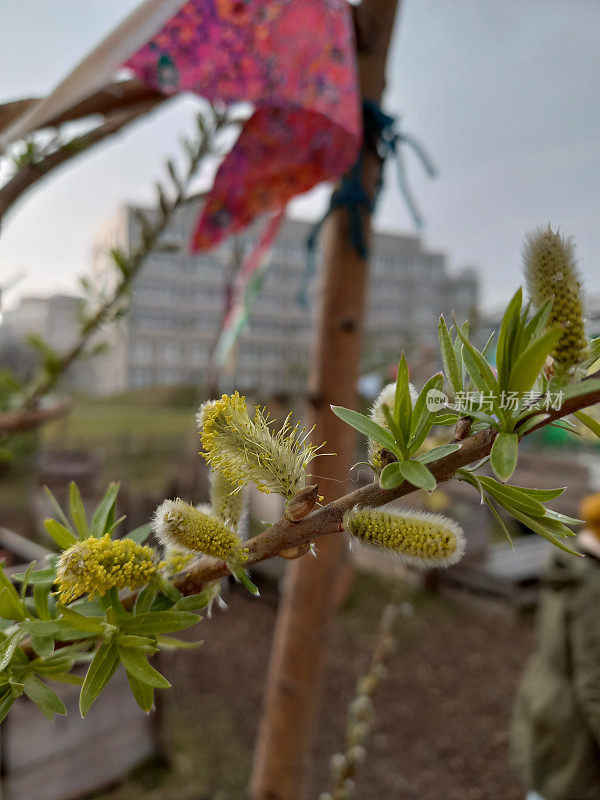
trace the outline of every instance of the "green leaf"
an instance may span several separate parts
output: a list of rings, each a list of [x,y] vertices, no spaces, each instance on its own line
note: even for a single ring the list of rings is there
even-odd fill
[[[55,645],[53,636],[48,636],[33,634],[31,636],[31,644],[33,649],[37,655],[43,658],[47,658],[53,654]]]
[[[9,689],[2,697],[0,701],[0,723],[2,723],[8,714],[12,707],[18,696],[14,691]]]
[[[59,620],[29,620],[22,622],[20,626],[22,630],[30,634],[33,634],[41,636],[53,636],[59,632],[60,628],[60,624]]]
[[[593,433],[600,438],[600,421],[581,411],[579,411],[574,413],[574,416],[585,426]]]
[[[14,620],[21,621],[27,618],[26,610],[19,598],[15,599],[14,595],[4,586],[0,590],[0,617],[7,620]]]
[[[482,497],[500,526],[507,539],[512,547],[512,538],[503,520],[491,501],[487,496]]]
[[[69,487],[69,494],[70,514],[76,529],[79,535],[81,541],[89,536],[89,530],[84,507],[79,489],[73,480]]]
[[[56,570],[53,566],[35,571],[31,571],[27,577],[27,573],[13,573],[12,579],[17,582],[25,582],[26,576],[28,584],[36,585],[38,584],[51,585],[54,581],[56,577]]]
[[[136,648],[125,647],[117,643],[119,657],[127,672],[131,674],[140,681],[156,688],[170,688],[171,685],[168,680],[150,665],[145,654]]]
[[[140,635],[155,635],[161,633],[168,633],[178,631],[196,624],[199,620],[198,616],[190,612],[180,611],[157,611],[137,615],[123,621],[121,625],[121,631],[128,633],[134,633]]]
[[[422,488],[428,491],[433,491],[437,484],[435,477],[423,463],[419,461],[405,461],[399,463],[399,468],[401,473],[408,482],[417,487]]]
[[[528,418],[522,423],[518,425],[518,435],[522,436],[535,427],[550,417],[549,413],[539,413],[532,416]]]
[[[61,674],[53,675],[48,676],[48,679],[54,681],[65,684],[81,686],[84,681],[84,677],[79,675],[72,674],[66,673]]]
[[[479,479],[482,485],[488,493],[502,505],[504,505],[504,501],[513,507],[531,516],[538,517],[543,517],[546,513],[546,508],[538,501],[522,490],[518,487],[500,483],[489,477],[480,475]]]
[[[407,447],[412,427],[412,401],[410,391],[409,373],[406,359],[403,353],[399,363],[396,384],[393,413],[394,422],[397,424],[402,436],[400,442]]]
[[[49,720],[56,714],[65,715],[67,712],[64,703],[56,693],[46,684],[38,678],[34,676],[29,676],[23,681],[24,692],[36,705]]]
[[[517,336],[520,323],[520,316],[522,305],[522,290],[520,287],[511,300],[503,316],[499,333],[496,351],[496,360],[498,372],[498,378],[500,386],[506,387],[508,380],[514,361],[513,345]]]
[[[93,517],[90,528],[90,533],[97,538],[101,538],[107,531],[114,520],[116,502],[120,487],[120,483],[111,483],[96,510]]]
[[[62,619],[70,626],[78,630],[101,636],[105,634],[105,627],[101,618],[85,616],[60,603],[57,603],[57,609],[62,615]]]
[[[192,611],[205,608],[215,597],[214,591],[205,591],[184,597],[176,603],[175,608],[181,611]]]
[[[448,443],[432,449],[418,456],[417,459],[420,463],[425,464],[438,460],[460,449],[461,445],[460,443]]]
[[[443,385],[443,377],[440,372],[430,378],[424,386],[418,397],[413,410],[412,436],[409,445],[410,455],[414,454],[424,442],[436,419],[437,413],[437,408],[431,411],[427,407],[427,399],[431,391],[441,392]]]
[[[377,442],[394,454],[397,453],[398,447],[390,431],[379,425],[368,417],[358,412],[339,406],[331,406],[333,413],[349,425],[369,438]]]
[[[0,671],[4,671],[10,663],[13,657],[15,651],[23,635],[22,630],[19,628],[0,643]]]
[[[151,532],[151,528],[150,524],[145,524],[141,526],[126,534],[125,538],[130,539],[134,541],[138,544],[143,544],[146,539],[147,539]]]
[[[382,471],[379,478],[379,483],[382,489],[391,490],[396,488],[404,482],[404,478],[400,470],[399,462],[393,462],[385,466]]]
[[[153,637],[146,637],[133,634],[118,634],[115,639],[118,644],[125,647],[135,647],[143,649],[145,652],[149,652],[148,647],[153,652],[157,652],[153,644]]]
[[[70,530],[54,519],[49,518],[44,521],[44,526],[47,532],[61,549],[67,549],[76,543],[77,540]]]
[[[119,659],[116,644],[111,641],[100,646],[88,668],[80,694],[79,707],[82,718],[86,716],[91,706],[103,690],[118,667]]]
[[[544,524],[544,520],[530,517],[522,513],[515,509],[509,512],[519,521],[560,549],[573,555],[581,555],[581,554],[565,545],[563,541],[558,536],[552,532],[548,526]]]
[[[527,347],[530,341],[537,339],[545,329],[550,318],[555,297],[551,297],[545,302],[527,324],[524,329],[521,341],[524,347]]]
[[[197,641],[191,642],[174,638],[169,636],[159,635],[157,638],[157,644],[163,649],[194,649],[202,645],[203,641]]]
[[[134,608],[134,614],[138,615],[149,611],[158,593],[158,585],[153,581],[146,586],[140,593],[137,598]]]
[[[502,432],[497,435],[492,446],[490,456],[490,460],[492,468],[500,480],[506,480],[510,478],[516,467],[518,456],[518,435],[515,433],[510,433]]]
[[[517,358],[511,370],[507,389],[521,394],[531,390],[546,360],[563,333],[562,329],[556,328],[548,331],[530,344]]]
[[[404,432],[396,422],[389,408],[384,403],[382,410],[389,428],[396,442],[396,451],[400,452],[403,458],[409,458],[409,453],[405,437]]]
[[[52,508],[64,527],[71,532],[75,540],[75,532],[59,504],[50,490],[47,486],[43,486],[48,500]]]
[[[439,318],[438,332],[438,336],[441,355],[445,374],[453,393],[456,394],[463,390],[462,376],[445,321],[443,315]]]
[[[525,487],[515,487],[520,489],[523,492],[529,495],[540,502],[545,502],[553,500],[562,495],[566,489],[566,487],[562,487],[554,489],[541,489]]]
[[[133,695],[139,707],[147,713],[151,711],[154,705],[154,689],[147,683],[141,681],[133,674],[128,671],[126,671],[128,681]]]

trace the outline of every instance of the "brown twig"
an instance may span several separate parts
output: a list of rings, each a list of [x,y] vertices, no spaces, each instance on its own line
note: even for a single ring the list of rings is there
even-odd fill
[[[71,400],[64,400],[48,408],[30,409],[25,409],[12,413],[0,414],[0,433],[7,433],[24,432],[32,430],[56,418],[63,416],[68,413],[71,407]]]
[[[47,122],[42,128],[55,128],[66,122],[70,122],[82,119],[95,114],[106,116],[117,110],[143,103],[152,103],[156,105],[169,99],[166,95],[146,87],[136,79],[131,79],[124,81],[116,81],[72,106]],[[27,98],[0,104],[0,133],[19,117],[37,103],[40,102],[40,98]]]
[[[374,482],[324,506],[295,524],[282,518],[265,531],[246,542],[248,553],[247,566],[275,557],[281,551],[311,542],[320,537],[342,533],[344,514],[356,505],[377,507],[417,491],[417,487],[405,481],[394,490],[383,490],[378,483]],[[460,449],[427,465],[439,483],[450,480],[457,469],[473,464],[489,455],[496,433],[494,429],[488,428],[464,439],[460,444]],[[215,559],[201,558],[173,579],[174,585],[185,594],[193,594],[201,590],[203,583],[226,576],[230,572],[224,563]],[[559,410],[548,410],[548,417],[531,430],[526,435],[574,412],[600,403],[600,390],[595,390],[567,400]],[[589,379],[600,377],[600,372],[593,375]]]
[[[157,104],[152,101],[144,101],[134,105],[116,110],[109,115],[104,122],[89,132],[73,139],[40,160],[21,168],[0,190],[0,221],[11,207],[25,192],[59,166],[88,150],[92,146],[117,133],[128,124],[152,110]]]

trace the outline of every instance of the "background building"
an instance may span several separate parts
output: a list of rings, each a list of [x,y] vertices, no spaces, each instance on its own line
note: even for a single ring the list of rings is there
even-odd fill
[[[222,322],[225,300],[241,259],[252,250],[260,229],[254,226],[211,252],[192,256],[187,252],[190,233],[198,216],[199,202],[191,201],[178,211],[162,239],[169,250],[152,254],[136,280],[129,315],[111,331],[111,350],[97,360],[96,387],[100,394],[162,384],[206,384],[210,356]],[[426,251],[417,237],[376,234],[373,239],[363,370],[385,373],[404,349],[416,362],[437,357],[437,319],[440,313],[455,313],[460,320],[476,315],[478,297],[477,278],[471,269],[455,277],[448,274],[443,253]],[[315,278],[307,273],[307,238],[312,226],[290,218],[283,223],[274,248],[270,271],[222,380],[226,388],[232,382],[243,391],[290,393],[303,390],[309,365],[311,328],[316,294]],[[94,278],[97,285],[108,290],[117,277],[109,252],[116,245],[127,251],[136,245],[139,228],[135,207],[124,207],[97,237],[94,248]],[[307,303],[299,300],[306,282]]]

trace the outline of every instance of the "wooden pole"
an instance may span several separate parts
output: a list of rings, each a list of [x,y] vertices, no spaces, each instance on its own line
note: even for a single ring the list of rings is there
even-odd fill
[[[320,680],[327,649],[327,635],[335,604],[336,581],[345,546],[345,537],[331,536],[320,540],[318,558],[302,557],[289,566],[275,631],[265,693],[264,710],[258,734],[250,791],[253,800],[301,800],[304,796],[306,769],[315,718],[318,710]],[[317,427],[317,439],[327,441],[327,450],[338,454],[336,458],[315,461],[314,473],[333,479],[319,482],[326,503],[333,500],[346,488],[355,450],[355,432],[332,414],[329,407],[333,403],[356,408],[361,340],[369,264],[352,247],[347,213],[343,209],[332,213],[323,230],[323,261],[318,319],[309,386],[312,421]],[[356,10],[359,81],[363,98],[379,103],[385,84],[386,58],[399,0],[363,0]],[[376,153],[367,151],[362,155],[363,186],[373,198],[381,177],[381,162]],[[366,243],[370,238],[370,219],[366,212],[363,216],[363,232]]]

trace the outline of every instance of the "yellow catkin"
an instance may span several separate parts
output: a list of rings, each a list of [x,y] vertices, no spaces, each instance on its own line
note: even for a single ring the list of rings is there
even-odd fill
[[[223,395],[220,400],[206,402],[200,409],[197,416],[204,456],[210,465],[221,473],[223,478],[234,487],[241,487],[253,481],[261,492],[280,494],[290,501],[296,492],[305,487],[305,469],[320,448],[307,443],[308,433],[297,426],[291,427],[288,416],[279,430],[273,430],[268,416],[263,409],[256,407],[252,419],[248,413],[245,399],[236,392],[231,395]]]
[[[538,308],[554,296],[554,301],[548,323],[549,327],[559,326],[565,330],[551,354],[560,369],[569,370],[585,359],[588,349],[584,328],[582,295],[580,275],[576,265],[574,245],[572,240],[564,238],[549,227],[544,229],[540,228],[527,236],[523,250],[524,273],[529,294],[535,307]]]
[[[233,484],[218,470],[212,470],[210,477],[210,503],[215,515],[221,520],[228,523],[236,529],[242,514],[244,498],[242,492]]]
[[[446,567],[457,562],[463,556],[465,545],[464,534],[457,522],[445,516],[417,511],[404,512],[384,510],[367,507],[353,509],[344,516],[344,527],[353,536],[365,544],[396,553],[409,565],[421,567]]]
[[[75,544],[63,552],[58,563],[57,580],[61,602],[68,603],[85,594],[93,597],[95,593],[103,595],[112,588],[122,589],[126,588],[135,589],[146,585],[157,572],[152,547],[139,545],[132,540],[125,538],[113,541],[108,534],[100,538],[91,537]]]
[[[157,537],[165,546],[175,545],[193,553],[211,556],[222,560],[229,564],[242,562],[243,558],[241,543],[232,527],[204,510],[200,510],[178,498],[174,500],[166,500],[157,508],[152,521],[152,527]]]

